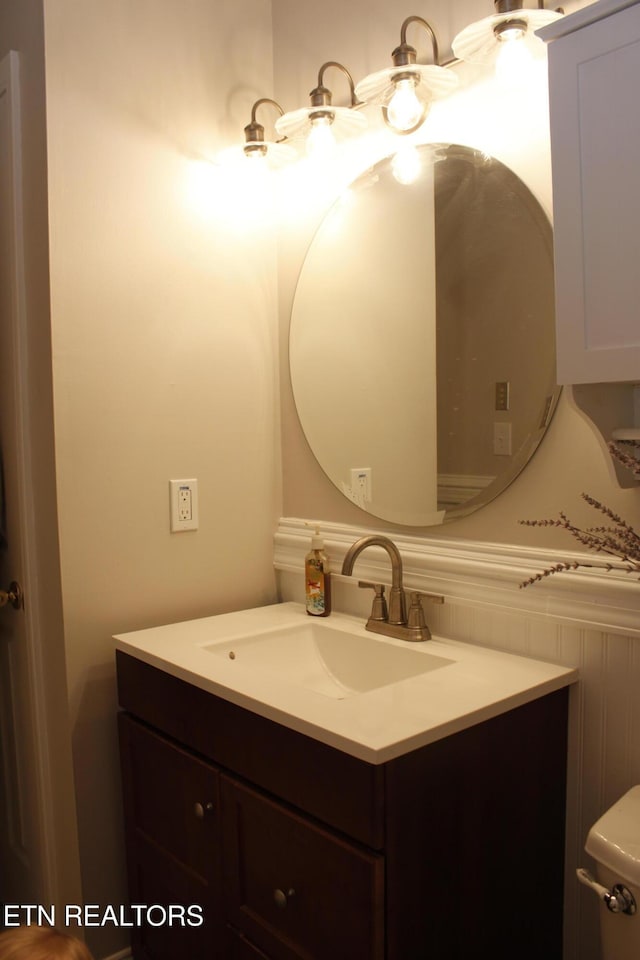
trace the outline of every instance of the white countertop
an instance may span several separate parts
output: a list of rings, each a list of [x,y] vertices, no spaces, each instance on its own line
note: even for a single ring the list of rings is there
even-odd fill
[[[363,620],[335,612],[323,622],[367,638],[369,642],[389,644],[449,659],[449,666],[345,699],[335,699],[289,683],[275,676],[213,654],[205,647],[242,637],[255,631],[272,630],[310,622],[303,605],[284,603],[123,634],[114,637],[117,649],[230,702],[368,762],[381,763],[493,717],[566,686],[577,680],[578,670],[437,637],[420,645],[384,638],[365,631]]]

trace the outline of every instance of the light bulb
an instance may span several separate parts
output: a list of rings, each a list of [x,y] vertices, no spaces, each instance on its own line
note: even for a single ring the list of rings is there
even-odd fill
[[[421,167],[419,155],[415,147],[410,144],[399,149],[394,156],[391,164],[394,177],[401,185],[409,185],[415,181],[420,173]]]
[[[404,77],[394,81],[395,89],[387,107],[387,114],[390,125],[396,129],[402,131],[410,130],[419,125],[425,114],[425,104],[417,97],[415,77]]]
[[[333,117],[324,115],[315,118],[311,120],[311,127],[306,139],[306,148],[309,155],[315,157],[322,157],[332,152],[335,146],[335,138],[331,128]]]
[[[244,147],[244,153],[246,158],[254,164],[266,165],[267,149],[263,144],[256,146],[250,145]]]
[[[496,60],[495,71],[496,77],[502,82],[506,84],[521,83],[526,81],[533,65],[533,55],[521,32],[517,32],[510,39],[506,33],[501,36],[499,43],[499,48]]]
[[[499,35],[499,41],[510,42],[522,39],[526,33],[526,24],[519,20],[514,21],[507,21],[503,23]]]

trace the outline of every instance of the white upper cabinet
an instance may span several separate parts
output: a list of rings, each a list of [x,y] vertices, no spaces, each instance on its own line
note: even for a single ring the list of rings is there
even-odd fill
[[[540,30],[540,36],[549,43],[549,71],[556,284],[558,383],[640,381],[640,1],[601,0]]]

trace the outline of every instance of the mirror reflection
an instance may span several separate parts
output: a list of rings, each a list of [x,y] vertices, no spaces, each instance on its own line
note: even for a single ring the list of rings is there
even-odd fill
[[[358,179],[325,216],[307,252],[296,290],[290,326],[290,371],[296,406],[305,435],[321,467],[342,493],[374,517],[412,526],[430,525],[471,512],[495,497],[520,471],[538,446],[556,403],[552,232],[544,210],[520,179],[502,163],[466,146],[432,143],[414,148],[415,179],[408,184],[388,157]]]

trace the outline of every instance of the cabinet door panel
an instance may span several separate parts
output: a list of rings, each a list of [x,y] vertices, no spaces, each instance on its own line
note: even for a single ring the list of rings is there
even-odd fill
[[[251,943],[241,934],[236,931],[232,930],[230,932],[228,960],[270,960],[265,954]]]
[[[218,771],[122,713],[119,718],[121,755],[124,791],[129,893],[131,903],[189,908],[192,904],[200,907],[204,922],[196,927],[197,911],[191,918],[186,912],[183,921],[179,914],[172,924],[153,925],[156,920],[131,929],[135,960],[208,960],[220,940],[219,895],[219,796]]]
[[[212,852],[218,809],[218,774],[216,768],[200,760],[139,724],[129,720],[130,779],[134,821],[138,832],[157,843],[204,878],[211,872]]]
[[[640,80],[640,5],[633,5],[560,36],[549,44],[549,70],[556,280],[558,383],[636,381],[640,375],[640,326],[637,307],[640,300],[640,272],[637,267],[637,234],[640,217],[640,192],[636,181],[640,150],[640,121],[637,106],[637,93]],[[571,15],[564,25],[558,20],[557,30],[568,31]],[[579,22],[584,13],[574,14]]]
[[[143,838],[136,845],[133,861],[130,866],[131,903],[155,905],[168,911],[169,904],[173,906],[171,922],[160,923],[162,910],[154,908],[149,915],[152,923],[145,922],[131,930],[134,960],[210,960],[210,956],[221,957],[218,946],[221,941],[220,926],[213,911],[208,886],[187,868]],[[197,911],[190,914],[187,910],[193,905],[200,906],[203,923],[195,926],[192,921],[198,917]],[[181,918],[176,907],[182,907],[185,911]]]
[[[281,805],[223,776],[221,785],[223,828],[223,896],[226,919],[275,960],[312,960],[380,960],[384,955],[383,890],[383,858],[346,842]]]

